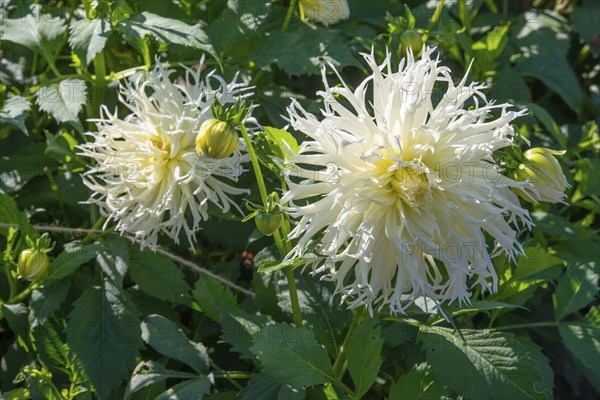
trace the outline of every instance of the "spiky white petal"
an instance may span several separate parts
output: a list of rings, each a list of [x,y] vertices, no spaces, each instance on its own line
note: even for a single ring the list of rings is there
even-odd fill
[[[249,94],[247,85],[235,81],[228,83],[213,71],[201,78],[201,71],[187,68],[185,78],[172,82],[171,77],[174,71],[158,61],[150,72],[137,74],[127,80],[120,88],[119,101],[131,111],[123,119],[103,106],[100,119],[95,120],[99,132],[88,132],[91,141],[80,146],[81,154],[95,160],[95,164],[84,176],[84,183],[94,192],[88,201],[99,206],[102,214],[117,222],[116,230],[132,234],[142,242],[142,246],[155,246],[160,230],[177,242],[182,229],[193,246],[193,235],[202,220],[207,220],[209,201],[225,212],[238,205],[229,196],[248,192],[234,185],[243,171],[242,163],[248,156],[239,151],[225,159],[216,160],[199,156],[195,150],[196,133],[203,122],[211,117],[210,106],[215,97],[222,103],[232,102]]]
[[[432,58],[434,49],[426,49],[418,62],[410,55],[401,62],[398,70],[393,70],[390,53],[381,65],[377,65],[372,54],[363,56],[373,73],[352,91],[343,81],[341,86],[329,87],[324,73],[325,91],[319,93],[325,103],[321,118],[307,112],[294,100],[287,110],[293,127],[311,138],[302,144],[298,155],[290,156],[289,190],[281,200],[290,203],[290,212],[300,220],[289,237],[299,241],[288,257],[306,257],[306,249],[310,242],[320,237],[319,256],[314,265],[316,271],[335,281],[344,298],[352,298],[351,305],[389,305],[391,312],[403,312],[405,307],[419,297],[427,297],[437,301],[468,301],[470,296],[469,279],[487,290],[496,290],[497,278],[491,258],[502,251],[511,258],[523,251],[515,232],[519,220],[530,228],[531,220],[510,188],[529,188],[529,184],[515,181],[502,175],[492,155],[494,151],[511,145],[514,132],[509,123],[523,113],[508,110],[509,104],[494,105],[481,92],[482,86],[475,83],[467,84],[465,78],[455,86],[448,69]],[[431,95],[444,84],[447,89],[436,105]],[[487,243],[486,233],[495,241],[492,253]]]

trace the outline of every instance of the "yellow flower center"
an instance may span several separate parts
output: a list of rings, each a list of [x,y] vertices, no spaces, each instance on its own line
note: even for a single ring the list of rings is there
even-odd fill
[[[422,172],[417,172],[411,165],[394,171],[390,184],[395,191],[398,198],[411,207],[419,207],[429,203],[431,196],[430,186],[426,174]]]

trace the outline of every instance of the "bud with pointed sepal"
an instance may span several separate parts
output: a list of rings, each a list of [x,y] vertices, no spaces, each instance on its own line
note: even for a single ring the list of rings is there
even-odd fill
[[[48,268],[49,260],[46,254],[40,250],[32,249],[27,249],[22,251],[19,257],[17,268],[17,271],[20,277],[29,281],[33,282],[37,281],[44,276]]]
[[[196,138],[196,151],[199,155],[215,159],[221,159],[229,157],[238,146],[238,135],[235,129],[229,123],[215,118],[211,118],[202,124]]]
[[[552,203],[564,202],[566,196],[565,191],[569,186],[565,176],[558,161],[555,156],[565,154],[565,151],[557,151],[545,148],[534,148],[524,152],[524,159],[514,174],[515,180],[522,181],[529,181],[537,192],[541,201]],[[522,191],[517,189],[515,193],[525,200],[530,202],[534,202],[530,196]]]

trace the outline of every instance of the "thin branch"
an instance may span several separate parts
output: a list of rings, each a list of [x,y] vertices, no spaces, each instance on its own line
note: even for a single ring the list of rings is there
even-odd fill
[[[156,252],[169,258],[176,262],[197,272],[215,279],[234,290],[245,294],[253,298],[257,297],[254,292],[237,285],[218,275],[204,268],[199,266],[192,262],[158,247],[150,247],[152,251]],[[40,231],[77,234],[81,235],[95,233],[106,233],[106,231],[96,229],[76,228],[38,225],[34,225],[33,228]],[[12,224],[0,223],[0,228],[18,228],[18,224]],[[140,240],[128,235],[121,235],[133,243],[141,243]]]

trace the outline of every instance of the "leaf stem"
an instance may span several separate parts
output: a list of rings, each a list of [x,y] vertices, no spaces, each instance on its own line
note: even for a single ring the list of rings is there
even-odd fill
[[[544,322],[538,322],[518,324],[495,327],[491,328],[497,330],[511,330],[528,328],[549,327],[555,327],[559,325],[559,322],[553,321],[546,321]]]
[[[284,22],[281,28],[282,33],[286,32],[289,26],[292,17],[296,7],[297,1],[298,0],[291,0],[289,5],[288,8]]]

